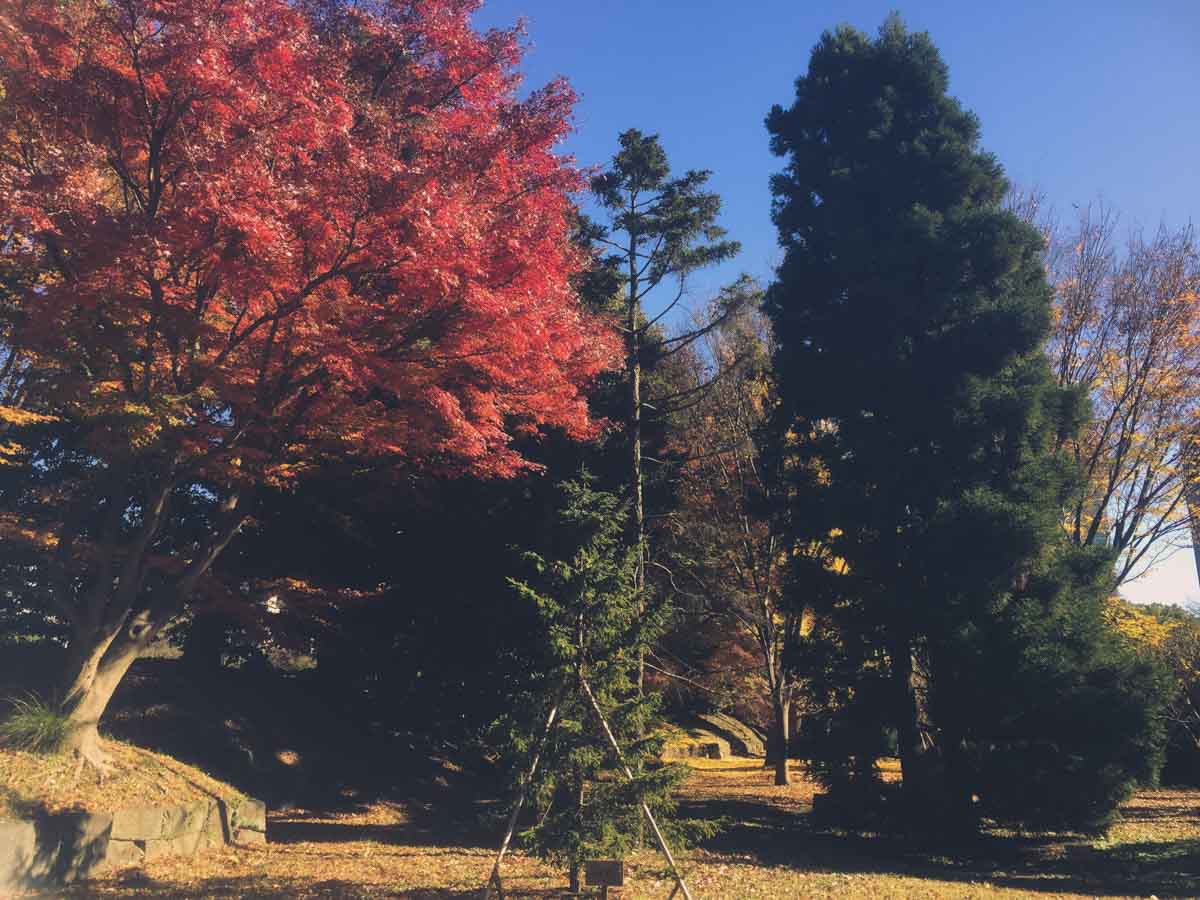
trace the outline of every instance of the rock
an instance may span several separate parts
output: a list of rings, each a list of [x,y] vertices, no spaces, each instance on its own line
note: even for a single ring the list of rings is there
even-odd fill
[[[257,831],[244,828],[235,829],[232,841],[234,845],[246,847],[261,847],[266,846],[267,842],[265,832]]]
[[[126,841],[153,839],[160,838],[163,834],[164,815],[166,811],[160,807],[134,807],[116,811],[113,816],[112,839]]]
[[[758,758],[765,758],[766,752],[763,738],[751,727],[731,716],[723,713],[706,713],[696,716],[704,726],[728,741],[730,748],[735,755]]]
[[[38,838],[38,857],[44,861],[44,868],[40,866],[34,875],[54,883],[65,883],[84,878],[105,860],[111,833],[112,816],[101,813],[64,813],[45,817],[36,822]]]
[[[231,824],[234,830],[243,829],[266,833],[266,805],[260,801],[252,799],[246,799],[230,805],[231,815]]]
[[[704,742],[696,745],[696,751],[695,755],[700,757],[719,760],[724,758],[728,758],[729,754],[726,747],[723,747],[721,743],[716,741]]]
[[[162,810],[162,825],[160,837],[167,838],[203,831],[207,828],[210,818],[217,815],[217,804],[215,800],[203,800]]]
[[[192,831],[172,837],[136,842],[144,848],[144,855],[146,860],[152,860],[166,856],[191,855],[210,846],[208,835],[202,831]]]
[[[141,865],[145,858],[145,847],[140,843],[135,841],[110,839],[104,864],[117,868],[123,868]]]
[[[266,846],[266,805],[260,801],[249,799],[241,799],[232,801],[221,801],[221,811],[223,815],[227,838],[233,844],[243,846]]]
[[[218,847],[227,841],[217,800],[207,800],[165,810],[167,825],[161,838],[135,842],[143,849],[145,859],[149,860],[171,855],[192,855],[201,850]]]
[[[693,732],[690,739],[673,742],[665,748],[664,759],[693,758],[725,759],[730,757],[730,748],[728,742],[710,733],[704,732],[697,733]]]
[[[71,813],[44,815],[33,821],[5,823],[4,833],[0,833],[0,886],[36,887],[51,884],[63,884],[83,878],[104,861],[111,831],[111,817],[106,814]],[[32,850],[29,843],[29,829],[35,834]]]
[[[232,842],[248,846],[266,845],[266,806],[259,801],[243,800],[230,804],[213,798],[171,807],[141,807],[122,810],[111,816],[99,813],[66,813],[29,820],[0,820],[0,895],[42,887],[60,885],[89,876],[101,864],[116,867],[137,866],[146,860],[175,855],[188,855]]]
[[[227,828],[220,801],[210,801],[207,819],[202,832],[208,836],[209,846],[217,846],[229,842],[231,835]]]
[[[0,820],[0,896],[18,891],[28,886],[26,880],[33,865],[37,846],[37,834],[34,824],[28,821]]]

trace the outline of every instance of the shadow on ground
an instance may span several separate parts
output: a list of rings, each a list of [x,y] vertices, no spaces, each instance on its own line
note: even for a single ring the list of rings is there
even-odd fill
[[[772,866],[781,866],[816,874],[879,874],[988,885],[1049,894],[1083,894],[1093,896],[1123,896],[1194,897],[1200,884],[1200,840],[1190,839],[1168,842],[1125,843],[1106,848],[1058,835],[1042,836],[978,835],[949,847],[942,838],[936,847],[893,837],[852,835],[818,829],[807,814],[800,814],[769,804],[738,799],[714,798],[681,802],[680,814],[701,819],[724,818],[729,824],[720,834],[701,844],[703,850]],[[1126,818],[1151,820],[1174,814],[1184,818],[1200,818],[1200,810],[1192,807],[1141,807],[1132,805]]]
[[[985,835],[950,848],[943,843],[936,848],[892,838],[852,836],[815,829],[807,816],[764,802],[714,797],[683,802],[683,813],[700,818],[722,817],[731,823],[723,833],[703,844],[707,865],[731,859],[817,875],[872,875],[927,879],[951,886],[961,883],[963,896],[985,885],[1047,895],[1076,894],[1097,897],[1138,895],[1163,897],[1194,896],[1200,877],[1200,839],[1117,844],[1111,847],[1056,836],[1024,837]],[[339,823],[317,818],[323,813],[293,814],[272,822],[273,849],[262,870],[180,881],[156,880],[138,871],[55,894],[66,898],[103,897],[276,900],[358,900],[368,898],[407,898],[411,900],[462,900],[480,897],[479,887],[390,887],[377,881],[364,884],[324,866],[356,857],[363,851],[350,845],[375,846],[376,859],[385,859],[399,870],[455,855],[472,870],[486,871],[490,841],[476,842],[471,850],[449,849],[448,840],[464,833],[459,825],[448,833],[405,824]],[[507,897],[542,900],[561,896],[561,891],[526,885],[515,874],[506,884]],[[302,878],[305,858],[313,858],[313,876]],[[1180,816],[1196,816],[1194,808],[1180,807]]]
[[[139,897],[154,900],[281,900],[397,900],[478,900],[481,894],[480,888],[425,888],[389,889],[378,884],[363,884],[345,879],[314,880],[303,878],[284,878],[261,875],[247,875],[205,879],[195,884],[156,881],[138,873],[126,877],[95,884],[75,885],[49,893],[27,895],[28,900],[83,900],[87,898]],[[511,882],[505,884],[505,895],[516,900],[558,900],[563,894],[562,889],[530,889]]]
[[[363,810],[360,805],[340,804],[336,813],[348,815],[346,820],[330,820],[329,811],[298,811],[285,814],[270,823],[270,840],[275,845],[289,845],[305,843],[344,844],[363,842],[407,846],[470,849],[486,847],[499,840],[497,832],[486,827],[482,820],[481,804],[445,800],[433,803],[411,801],[404,803],[405,821],[376,824],[356,822],[350,816]]]
[[[425,889],[389,891],[377,885],[362,885],[347,880],[333,879],[322,881],[251,876],[208,879],[195,886],[184,886],[174,883],[156,882],[146,878],[130,878],[96,887],[78,886],[53,896],[71,899],[136,896],[140,898],[183,900],[287,900],[366,900],[370,898],[404,898],[408,900],[462,900],[479,897],[479,889]]]

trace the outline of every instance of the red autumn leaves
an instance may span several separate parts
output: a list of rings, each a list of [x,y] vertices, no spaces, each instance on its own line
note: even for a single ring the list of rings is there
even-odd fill
[[[387,454],[449,472],[509,475],[525,464],[510,444],[513,434],[552,424],[580,436],[591,429],[584,392],[591,378],[615,360],[617,341],[580,308],[568,282],[586,260],[570,241],[570,191],[579,186],[578,173],[553,150],[568,127],[573,95],[561,81],[517,100],[519,44],[515,32],[476,33],[469,23],[475,2],[437,0],[360,5],[272,0],[0,1],[0,235],[8,262],[43,273],[19,295],[10,341],[60,415],[84,425],[93,447],[104,456],[156,448],[218,480],[281,479],[326,453]]]

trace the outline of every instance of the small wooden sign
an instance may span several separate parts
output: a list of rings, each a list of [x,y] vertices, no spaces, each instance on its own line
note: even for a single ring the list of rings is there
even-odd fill
[[[588,886],[619,887],[624,887],[624,864],[622,860],[591,860],[585,862],[585,881]]]

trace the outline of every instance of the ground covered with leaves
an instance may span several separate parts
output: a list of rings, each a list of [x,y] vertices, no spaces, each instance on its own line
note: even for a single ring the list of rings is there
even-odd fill
[[[814,829],[807,819],[815,787],[797,764],[795,785],[774,788],[771,773],[752,759],[698,760],[681,798],[688,814],[726,819],[723,834],[681,857],[695,898],[868,897],[923,898],[1004,896],[1008,897],[1193,896],[1200,882],[1200,790],[1150,790],[1139,792],[1123,809],[1122,821],[1102,840],[1060,835],[989,834],[954,847],[932,848],[892,839],[848,835]],[[275,898],[410,898],[424,900],[477,897],[492,860],[497,836],[470,823],[451,803],[364,801],[348,795],[339,810],[293,810],[272,815],[269,846],[264,849],[227,848],[194,858],[157,860],[142,869],[109,873],[89,883],[40,897]],[[558,897],[563,892],[563,876],[517,853],[505,866],[505,889],[509,897]],[[623,898],[657,900],[670,894],[671,882],[657,854],[646,850],[632,858]]]
[[[89,768],[81,772],[69,755],[47,755],[0,748],[0,818],[29,816],[41,813],[56,813],[71,810],[110,811],[122,808],[182,804],[214,796],[229,799],[243,797],[241,792],[176,759],[119,741],[104,738],[100,744],[114,770],[101,782]]]

